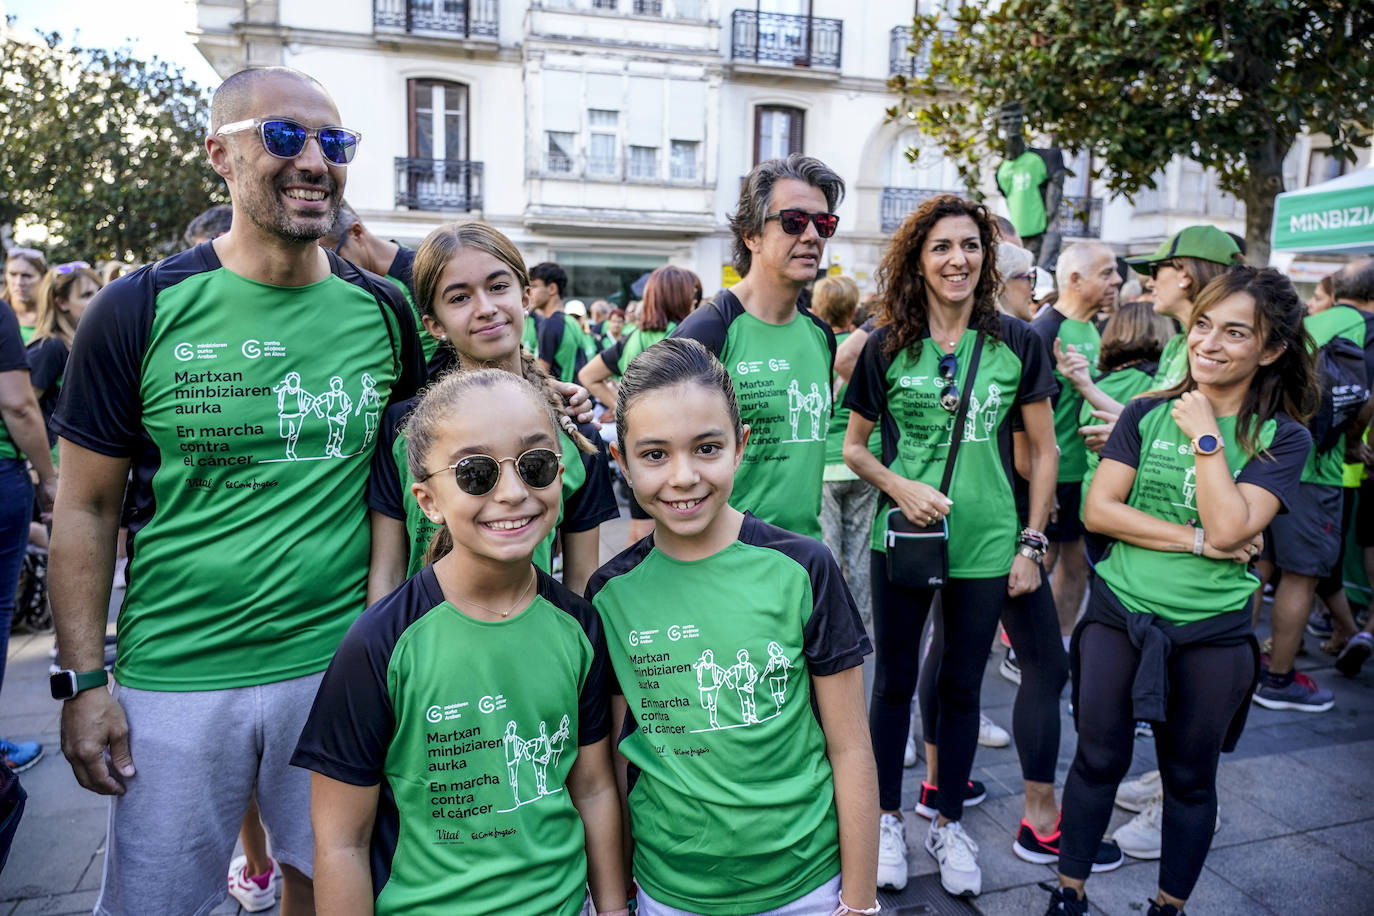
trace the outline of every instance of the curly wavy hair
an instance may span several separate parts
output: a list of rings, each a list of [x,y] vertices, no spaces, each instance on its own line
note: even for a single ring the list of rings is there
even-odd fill
[[[928,313],[927,292],[920,271],[920,254],[935,224],[945,217],[968,216],[977,225],[983,256],[981,271],[974,292],[975,300],[969,326],[982,331],[993,341],[1001,340],[997,302],[1001,281],[996,262],[997,227],[994,219],[983,205],[952,195],[941,195],[926,200],[897,230],[877,272],[879,325],[892,327],[884,351],[889,357],[909,347],[913,358],[919,358],[923,339],[928,335]]]

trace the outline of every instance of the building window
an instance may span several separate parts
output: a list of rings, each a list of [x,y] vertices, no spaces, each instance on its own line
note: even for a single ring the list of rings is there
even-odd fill
[[[618,0],[592,0],[592,9],[612,10],[616,10],[618,5]]]
[[[1344,158],[1332,155],[1328,149],[1315,149],[1311,151],[1306,185],[1310,186],[1331,180],[1345,174],[1347,162]]]
[[[589,138],[587,171],[589,175],[611,177],[617,174],[617,153],[619,146],[619,112],[614,110],[598,109],[588,109]]]
[[[699,179],[699,153],[700,143],[697,141],[671,140],[671,179],[676,180],[689,180],[694,181]]]
[[[662,15],[663,11],[663,5],[662,0],[634,0],[634,13],[641,15]]]
[[[658,149],[654,147],[630,146],[629,173],[630,178],[649,179],[658,178]]]
[[[548,131],[546,135],[546,172],[569,173],[573,171],[573,154],[575,139],[574,133]]]
[[[801,109],[779,106],[758,106],[755,110],[755,137],[754,164],[768,159],[783,158],[794,152],[801,152],[803,148],[803,135],[804,113]]]
[[[468,159],[468,87],[462,84],[442,81],[417,79],[408,81],[410,135],[409,140],[409,153],[412,158],[457,161]]]

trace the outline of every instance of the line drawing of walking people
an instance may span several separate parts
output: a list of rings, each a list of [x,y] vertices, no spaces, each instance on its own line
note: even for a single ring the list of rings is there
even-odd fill
[[[811,425],[811,438],[815,441],[822,441],[826,438],[821,423],[821,419],[827,404],[828,389],[824,394],[819,388],[818,384],[813,382],[810,386],[811,390],[806,399],[807,409],[810,415]]]
[[[547,783],[547,768],[550,760],[551,748],[546,722],[541,721],[539,725],[539,736],[528,741],[526,745],[526,752],[531,762],[535,778],[537,794],[541,797],[548,794]]]
[[[526,742],[517,735],[517,726],[514,720],[508,722],[504,735],[504,751],[509,782],[516,807],[520,804],[518,788],[518,775],[520,759],[524,756]]]
[[[968,412],[965,418],[965,426],[963,435],[964,441],[978,441],[976,434],[977,420],[980,408],[980,402],[975,392],[970,392]]]
[[[1184,508],[1196,510],[1194,502],[1196,490],[1196,469],[1193,465],[1187,468],[1182,486],[1183,503],[1179,504],[1174,504]]]
[[[717,713],[719,691],[726,678],[726,671],[714,662],[713,652],[707,648],[693,667],[696,671],[700,694],[700,703],[708,712],[711,728],[719,728]]]
[[[779,643],[775,641],[770,641],[767,648],[769,655],[769,659],[762,676],[767,679],[770,692],[775,702],[776,709],[775,714],[779,713],[786,700],[786,688],[790,669],[794,667],[788,659]]]
[[[790,424],[792,433],[792,441],[799,441],[799,425],[800,415],[805,406],[805,399],[801,394],[797,380],[792,378],[789,383],[787,391]]]
[[[297,460],[295,449],[306,414],[310,412],[315,403],[315,398],[302,388],[300,375],[292,370],[283,378],[282,382],[272,388],[278,397],[279,435],[286,440],[285,454],[288,460]]]
[[[550,756],[549,767],[556,770],[558,763],[567,741],[570,737],[570,717],[565,713],[561,719],[559,727],[549,740]]]
[[[316,415],[325,418],[329,425],[329,434],[325,450],[325,456],[339,458],[343,457],[341,449],[350,412],[353,406],[352,400],[343,389],[343,379],[339,376],[335,376],[330,379],[330,389],[316,398],[312,406]]]
[[[364,451],[371,444],[376,434],[378,420],[382,407],[382,400],[375,388],[376,381],[371,373],[365,372],[361,378],[362,389],[353,415],[364,415],[365,425],[365,439],[363,445]]]
[[[758,723],[758,719],[755,706],[754,689],[759,677],[758,669],[749,660],[749,652],[745,649],[740,649],[736,654],[737,664],[727,670],[727,684],[735,689],[740,701],[743,724]]]
[[[987,397],[983,405],[984,416],[983,423],[986,438],[991,438],[992,432],[997,422],[997,416],[1001,406],[1000,387],[992,383],[988,388]]]

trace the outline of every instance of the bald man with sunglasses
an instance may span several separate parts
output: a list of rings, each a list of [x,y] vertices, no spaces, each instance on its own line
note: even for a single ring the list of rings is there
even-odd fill
[[[229,232],[111,283],[92,302],[73,350],[56,419],[63,459],[51,547],[52,601],[61,649],[52,695],[64,701],[61,744],[79,783],[112,799],[105,868],[96,914],[209,913],[226,897],[225,875],[245,808],[254,795],[283,875],[282,914],[313,913],[309,774],[287,765],[322,673],[349,624],[364,609],[369,537],[364,491],[375,437],[361,419],[306,415],[292,443],[281,439],[276,385],[294,375],[305,389],[394,402],[414,393],[424,369],[411,313],[396,287],[323,250],[317,241],[333,223],[360,134],[341,126],[338,110],[319,82],[285,67],[235,73],[215,92],[206,147],[211,167],[226,180],[234,211]],[[116,534],[130,472],[128,588],[120,609],[113,697],[101,665]]]

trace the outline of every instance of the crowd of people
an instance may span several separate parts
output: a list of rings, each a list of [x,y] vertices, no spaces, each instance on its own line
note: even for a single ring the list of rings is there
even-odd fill
[[[1087,880],[1134,857],[1160,860],[1151,916],[1183,913],[1218,829],[1217,762],[1239,739],[1249,707],[1324,712],[1333,697],[1293,667],[1315,598],[1326,607],[1337,669],[1354,676],[1374,649],[1374,620],[1361,625],[1345,596],[1340,570],[1348,530],[1374,568],[1374,455],[1366,441],[1374,351],[1374,258],[1347,264],[1305,305],[1282,273],[1246,264],[1239,241],[1211,225],[1182,229],[1150,255],[1123,261],[1104,243],[1073,243],[1059,255],[1051,292],[1011,223],[954,194],[925,200],[892,236],[869,295],[849,276],[820,276],[846,182],[823,162],[799,154],[762,162],[745,178],[730,223],[738,283],[704,301],[699,277],[675,265],[653,270],[631,308],[571,299],[568,272],[552,261],[528,266],[512,240],[480,221],[438,225],[414,251],[370,233],[342,195],[358,145],[322,84],[292,69],[235,73],[214,94],[206,149],[231,198],[188,228],[185,251],[111,280],[81,262],[48,267],[37,250],[11,249],[0,323],[0,638],[7,636],[19,566],[31,538],[48,544],[63,752],[81,786],[112,798],[98,914],[209,913],[230,893],[248,909],[301,913],[877,914],[879,889],[905,888],[913,818],[949,895],[981,893],[980,849],[961,822],[987,792],[971,775],[978,746],[1015,743],[1025,788],[1013,853],[1059,870],[1048,913],[1088,914]],[[1006,643],[1002,673],[1018,684],[1010,736],[979,710],[988,652]],[[123,554],[128,556],[111,683],[106,670],[106,608]],[[632,517],[628,547],[603,563],[599,527],[620,516],[619,487]],[[1078,746],[1057,801],[1056,770],[1066,683]],[[1125,783],[1137,735],[1152,736],[1159,769]],[[6,764],[19,773],[40,759],[40,745],[0,741]],[[1254,637],[1266,588],[1273,592],[1269,645]],[[924,762],[917,798],[903,795],[903,769]],[[1106,838],[1114,804],[1139,815]]]

